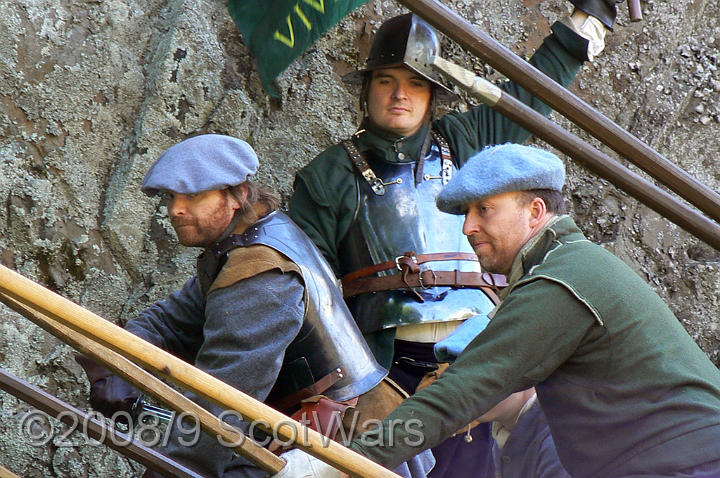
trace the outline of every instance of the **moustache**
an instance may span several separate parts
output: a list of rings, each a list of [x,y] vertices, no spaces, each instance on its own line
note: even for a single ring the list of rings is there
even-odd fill
[[[175,219],[171,218],[171,225],[175,228],[179,227],[186,226],[194,225],[194,222],[190,220],[180,219]]]
[[[475,236],[468,236],[468,241],[471,246],[471,247],[475,247],[478,243],[484,242],[488,242],[487,241]]]

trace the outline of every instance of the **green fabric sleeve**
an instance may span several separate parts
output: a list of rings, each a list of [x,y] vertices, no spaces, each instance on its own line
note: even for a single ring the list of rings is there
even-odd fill
[[[453,112],[436,121],[435,125],[448,140],[460,166],[464,164],[473,154],[488,145],[508,143],[522,143],[530,137],[530,132],[486,105],[479,105],[467,112]],[[556,34],[549,35],[528,62],[564,87],[571,85],[584,60],[575,55],[586,43],[585,39],[568,29],[562,29],[562,42]],[[501,89],[545,116],[549,115],[553,109],[511,80],[500,85]]]
[[[562,22],[556,22],[551,28],[555,37],[573,56],[582,61],[588,60],[588,54],[589,40],[582,38],[579,42],[578,39],[579,35]]]
[[[354,221],[358,193],[350,160],[341,145],[335,145],[322,153],[311,163],[311,167],[306,167],[297,172],[294,184],[294,192],[289,202],[288,214],[320,249],[337,274],[339,270],[338,246]]]
[[[432,385],[413,395],[384,420],[379,429],[373,429],[357,438],[352,445],[354,449],[386,467],[392,468],[423,450],[437,445],[465,425],[483,414],[511,393],[529,388],[542,381],[570,357],[582,342],[592,335],[605,333],[588,309],[561,285],[545,280],[537,280],[519,287],[510,294],[486,329],[470,343],[454,364]]]
[[[393,363],[394,347],[394,342],[396,334],[396,328],[392,327],[369,333],[363,334],[364,337],[370,349],[379,364],[385,369],[389,370]]]

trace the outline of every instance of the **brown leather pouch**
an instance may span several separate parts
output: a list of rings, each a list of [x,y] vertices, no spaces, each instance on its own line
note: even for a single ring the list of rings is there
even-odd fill
[[[344,430],[340,437],[344,440],[346,438],[351,440],[360,434],[372,428],[388,415],[404,401],[409,395],[398,385],[387,377],[374,388],[358,397],[358,404],[353,408],[348,410],[345,416],[343,423]]]
[[[335,439],[336,435],[343,423],[343,419],[347,410],[356,406],[359,398],[354,398],[347,401],[339,402],[330,399],[322,395],[317,395],[301,401],[301,407],[298,411],[291,415],[291,418],[328,438]],[[285,451],[279,442],[275,441],[269,445],[269,449],[277,454],[283,451]]]

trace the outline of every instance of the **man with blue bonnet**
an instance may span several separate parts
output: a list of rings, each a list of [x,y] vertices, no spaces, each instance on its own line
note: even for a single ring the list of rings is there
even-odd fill
[[[720,372],[691,338],[662,299],[631,268],[602,247],[588,241],[565,211],[561,192],[565,176],[564,165],[556,155],[535,147],[506,144],[485,149],[471,158],[436,199],[442,211],[465,216],[463,230],[484,268],[507,276],[509,285],[501,291],[502,302],[491,312],[489,325],[473,339],[439,379],[401,404],[377,429],[352,441],[351,448],[388,467],[425,448],[437,445],[468,421],[483,414],[514,392],[535,387],[538,401],[547,418],[561,462],[571,476],[580,478],[659,477],[720,477]],[[425,442],[418,447],[397,424],[412,419],[424,422]],[[386,440],[393,433],[393,445],[378,445],[378,433]]]
[[[277,208],[279,200],[271,191],[251,181],[258,168],[258,159],[252,148],[243,140],[223,135],[209,134],[192,137],[170,148],[154,163],[143,180],[142,189],[147,195],[165,194],[170,221],[182,246],[204,248],[197,262],[197,272],[179,291],[152,305],[124,328],[252,396],[288,414],[307,412],[305,418],[331,410],[344,410],[358,401],[358,397],[377,387],[387,373],[374,359],[345,305],[331,269],[310,239]],[[267,474],[236,454],[215,437],[203,434],[196,440],[182,434],[175,423],[166,452],[174,459],[208,477],[261,477]],[[93,362],[80,357],[91,384],[90,404],[108,416],[119,410],[129,411],[139,394],[138,390]],[[219,416],[224,410],[188,392],[189,397]],[[250,433],[253,427],[236,415],[223,419]],[[322,431],[333,437],[340,423],[330,430],[329,423],[321,423]]]
[[[439,75],[417,70],[405,57],[418,46],[434,48],[435,31],[419,17],[409,12],[386,20],[375,34],[365,66],[342,77],[346,83],[357,86],[362,119],[354,135],[322,152],[297,173],[288,213],[319,247],[343,281],[343,290],[350,309],[379,363],[389,369],[390,378],[409,395],[438,375],[448,364],[436,362],[432,354],[433,345],[447,336],[469,317],[492,310],[496,297],[489,291],[503,280],[483,274],[474,255],[461,233],[461,219],[437,210],[435,196],[472,154],[491,144],[525,141],[531,133],[485,105],[473,105],[465,111],[452,111],[441,117],[436,112],[438,104],[448,105],[458,97],[443,84]],[[576,10],[552,26],[552,31],[528,62],[559,83],[569,86],[583,63],[603,50],[606,32],[612,29],[616,17],[615,0],[572,0]],[[432,478],[473,478],[492,475],[489,427],[475,426],[470,421],[453,438],[433,449],[437,462]],[[552,109],[511,80],[502,84],[501,89],[546,116]]]

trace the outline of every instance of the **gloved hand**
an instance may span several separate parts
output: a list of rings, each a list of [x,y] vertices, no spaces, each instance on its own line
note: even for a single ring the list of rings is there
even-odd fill
[[[598,19],[610,30],[612,30],[617,16],[617,9],[616,4],[621,2],[624,0],[570,0],[573,5],[578,9]]]
[[[322,461],[306,453],[300,449],[293,449],[280,455],[287,463],[285,467],[279,472],[271,477],[273,478],[341,478],[349,476]]]
[[[119,411],[130,413],[132,406],[141,394],[141,391],[114,374],[108,369],[92,360],[80,354],[76,354],[75,358],[76,362],[82,366],[86,373],[91,386],[89,401],[93,409],[108,417]],[[118,421],[125,422],[122,419]]]

